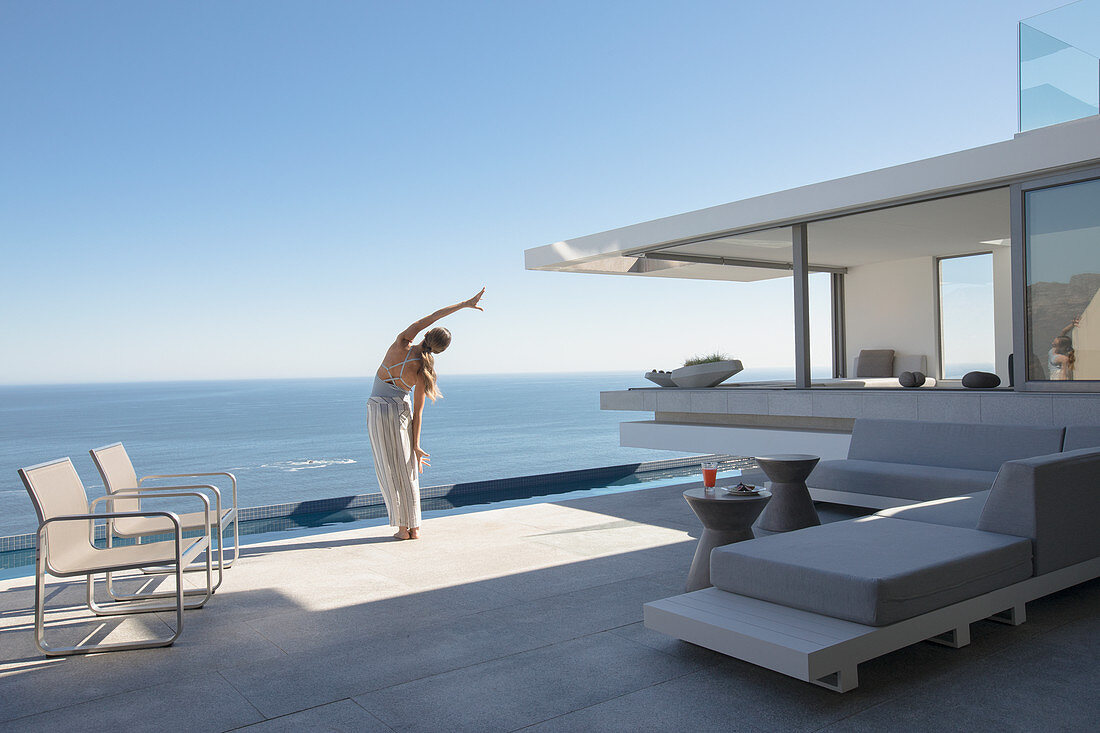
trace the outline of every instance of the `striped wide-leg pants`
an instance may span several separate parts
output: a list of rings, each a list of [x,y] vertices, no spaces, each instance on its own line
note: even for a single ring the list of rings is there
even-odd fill
[[[411,448],[411,402],[408,396],[402,397],[372,396],[368,402],[368,428],[375,468],[387,510],[390,526],[419,527],[421,522],[420,495],[417,462]]]

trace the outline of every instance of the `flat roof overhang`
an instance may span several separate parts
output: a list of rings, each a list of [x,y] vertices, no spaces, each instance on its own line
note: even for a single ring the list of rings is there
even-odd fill
[[[929,255],[942,256],[981,252],[1010,242],[1009,183],[1094,165],[1100,162],[1100,115],[1018,134],[1011,140],[649,221],[526,250],[526,269],[735,281],[751,281],[787,276],[792,267],[791,225],[809,223],[809,271],[837,272],[861,264]]]

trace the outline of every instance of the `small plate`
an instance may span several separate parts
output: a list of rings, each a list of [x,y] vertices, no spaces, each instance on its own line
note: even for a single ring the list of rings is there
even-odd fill
[[[759,496],[762,490],[758,488],[750,491],[745,491],[733,489],[724,489],[728,495],[735,496]]]

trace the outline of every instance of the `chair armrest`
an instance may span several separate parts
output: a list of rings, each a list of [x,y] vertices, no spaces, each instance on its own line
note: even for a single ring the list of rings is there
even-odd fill
[[[90,521],[90,535],[89,539],[94,548],[94,519],[135,518],[157,516],[167,517],[175,526],[175,530],[177,546],[177,555],[180,555],[180,542],[182,538],[182,529],[178,515],[169,511],[157,510],[155,511],[141,511],[123,512],[89,513],[70,515],[63,515],[52,517],[40,522],[37,534],[38,547],[42,547],[41,536],[44,529],[53,522],[74,521]],[[92,502],[91,509],[101,499],[107,497],[102,497]]]
[[[138,498],[147,493],[165,495],[165,492],[171,492],[186,491],[189,495],[199,488],[212,491],[215,498],[215,516],[220,520],[222,516],[222,505],[220,489],[210,483],[202,485],[184,485],[172,486],[140,487],[124,489],[110,494],[103,498],[120,497]]]
[[[211,530],[210,507],[209,497],[198,491],[167,491],[154,493],[146,495],[130,490],[124,490],[98,497],[91,502],[90,507],[94,512],[95,506],[101,502],[119,498],[165,498],[191,496],[199,498],[204,506],[204,523],[206,527],[206,533],[209,537]],[[96,518],[100,517],[107,518],[109,514],[120,514],[125,515],[131,513],[106,513],[92,516]],[[175,518],[174,522],[177,527],[177,533],[180,529],[179,517],[168,511]],[[133,514],[141,515],[142,511]]]
[[[181,478],[203,477],[210,476],[224,476],[230,478],[232,485],[232,505],[235,510],[238,506],[237,497],[237,480],[234,474],[227,472],[201,472],[197,473],[168,474],[160,475],[149,475],[140,479],[138,483],[139,487],[147,480],[154,479]]]

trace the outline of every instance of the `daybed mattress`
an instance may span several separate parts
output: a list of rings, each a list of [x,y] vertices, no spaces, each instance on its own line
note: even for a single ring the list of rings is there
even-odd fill
[[[716,548],[711,555],[711,582],[721,590],[872,626],[887,625],[1010,585],[1032,576],[1032,545],[1029,539],[955,527],[880,517],[866,517],[769,536]]]

